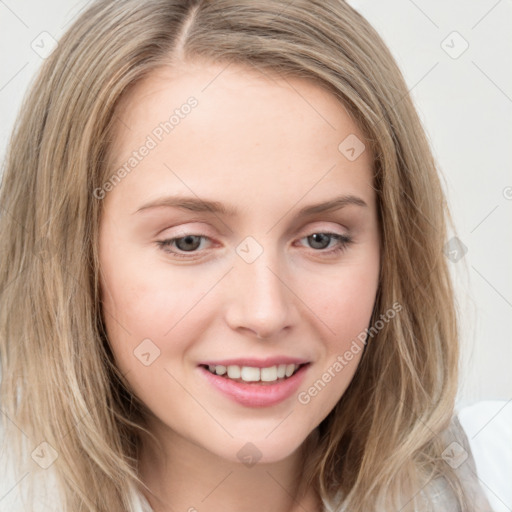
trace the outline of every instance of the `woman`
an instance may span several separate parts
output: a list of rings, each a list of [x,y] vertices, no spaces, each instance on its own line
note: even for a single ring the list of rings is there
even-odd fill
[[[277,510],[488,510],[466,440],[454,416],[458,357],[457,324],[453,293],[443,249],[449,215],[431,152],[399,69],[379,36],[357,12],[342,1],[137,1],[93,3],[70,28],[43,67],[25,103],[10,146],[0,199],[2,207],[1,318],[2,404],[7,438],[13,441],[19,466],[29,455],[44,480],[55,475],[64,511]]]

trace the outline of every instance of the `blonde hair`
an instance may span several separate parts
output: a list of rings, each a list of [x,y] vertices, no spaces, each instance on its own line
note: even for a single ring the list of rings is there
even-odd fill
[[[447,479],[462,509],[469,510],[456,475],[440,456],[444,447],[440,435],[451,423],[457,386],[458,328],[454,295],[444,252],[448,220],[453,226],[430,147],[398,66],[378,34],[358,12],[341,0],[271,0],[245,1],[128,0],[95,2],[78,18],[43,65],[23,105],[9,146],[1,190],[0,330],[1,396],[5,434],[15,447],[18,462],[45,440],[59,455],[53,466],[65,512],[134,511],[129,498],[132,486],[145,487],[136,474],[141,435],[145,430],[144,407],[131,392],[115,366],[103,325],[99,287],[97,242],[102,203],[93,194],[113,171],[108,164],[116,116],[116,106],[131,87],[157,67],[195,60],[250,66],[285,76],[311,79],[339,98],[359,125],[374,156],[374,179],[382,238],[381,273],[372,322],[398,301],[402,312],[369,339],[355,377],[339,402],[318,427],[318,445],[304,474],[324,499],[355,512],[395,509],[406,489],[413,495],[436,477]]]

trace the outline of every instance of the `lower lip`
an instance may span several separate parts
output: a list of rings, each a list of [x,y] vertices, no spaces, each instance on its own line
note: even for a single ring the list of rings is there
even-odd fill
[[[237,382],[225,377],[214,374],[204,367],[198,367],[206,378],[213,386],[231,399],[240,404],[249,407],[268,407],[279,403],[285,400],[295,393],[303,380],[309,364],[306,364],[298,369],[296,373],[290,377],[284,380],[264,384],[256,383]]]

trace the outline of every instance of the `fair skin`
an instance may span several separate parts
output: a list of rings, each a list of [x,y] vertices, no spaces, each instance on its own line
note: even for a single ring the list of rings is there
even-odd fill
[[[376,198],[372,183],[372,157],[368,148],[352,162],[337,147],[350,134],[365,138],[336,98],[316,84],[303,79],[283,79],[240,67],[188,63],[178,69],[163,68],[146,77],[121,103],[114,147],[112,173],[126,162],[160,123],[192,95],[199,103],[105,196],[100,231],[100,257],[102,300],[107,331],[116,362],[135,393],[149,410],[148,427],[161,443],[160,449],[145,443],[140,464],[141,477],[153,493],[147,497],[156,512],[204,510],[229,512],[322,510],[314,490],[299,488],[305,440],[331,411],[351,381],[362,355],[361,350],[307,402],[298,400],[331,366],[369,324],[378,286],[380,255]],[[232,358],[264,358],[286,356],[306,361],[298,389],[277,403],[264,406],[239,403],[211,384],[201,363]],[[236,211],[232,215],[160,205],[138,210],[144,205],[170,195],[217,201]],[[350,203],[341,208],[299,216],[302,208],[326,202],[343,195],[358,197],[365,205]],[[336,238],[314,233],[333,233],[350,237],[353,241],[335,253],[340,244]],[[144,352],[157,359],[146,365],[134,354],[146,339]],[[244,447],[257,459],[255,465],[244,464],[238,452]],[[240,248],[253,255],[263,251],[249,264]],[[162,247],[157,241],[178,239]],[[246,237],[252,237],[257,245],[247,245]],[[186,235],[200,235],[204,238],[185,239]],[[250,386],[274,385],[255,381]]]

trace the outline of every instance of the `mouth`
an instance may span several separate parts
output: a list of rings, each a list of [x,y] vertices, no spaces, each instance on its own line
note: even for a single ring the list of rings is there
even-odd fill
[[[292,398],[306,377],[308,369],[312,363],[294,358],[278,357],[265,360],[246,359],[242,360],[210,361],[199,364],[197,368],[206,382],[222,395],[245,407],[258,408],[275,406]]]
[[[263,367],[232,365],[199,364],[199,366],[207,370],[212,374],[234,382],[243,383],[251,383],[261,385],[271,385],[285,381],[294,376],[301,368],[311,363],[294,364],[296,363],[289,363]]]

